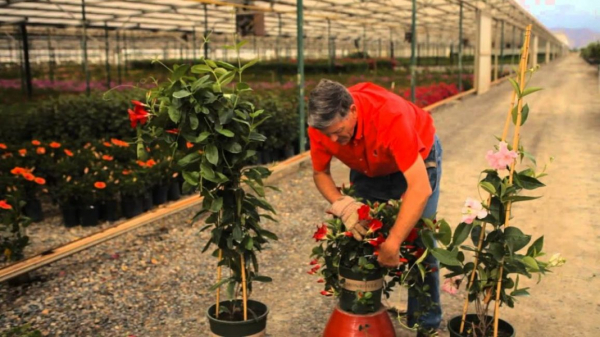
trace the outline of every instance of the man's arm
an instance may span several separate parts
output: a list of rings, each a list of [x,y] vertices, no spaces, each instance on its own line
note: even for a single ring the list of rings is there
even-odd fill
[[[313,177],[315,184],[320,193],[332,204],[343,196],[337,188],[333,179],[330,172],[330,168],[329,164],[324,171],[317,171],[313,170]]]
[[[385,243],[380,248],[379,263],[385,266],[394,267],[398,266],[398,252],[401,244],[405,239],[421,217],[428,200],[432,193],[425,165],[422,158],[419,154],[414,163],[404,173],[408,186],[404,196],[401,208],[396,220]]]

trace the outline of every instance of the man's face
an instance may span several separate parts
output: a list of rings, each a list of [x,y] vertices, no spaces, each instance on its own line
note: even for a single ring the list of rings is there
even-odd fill
[[[346,116],[342,118],[338,117],[330,126],[320,131],[324,134],[334,142],[344,145],[348,144],[352,138],[354,134],[357,118],[356,105],[352,104],[349,112]]]

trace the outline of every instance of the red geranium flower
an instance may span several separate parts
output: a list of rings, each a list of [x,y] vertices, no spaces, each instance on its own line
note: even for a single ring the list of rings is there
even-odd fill
[[[21,156],[25,156],[27,154],[27,150],[25,149],[19,149],[18,151]]]
[[[376,219],[374,219],[369,223],[369,227],[368,231],[371,232],[375,232],[380,229],[382,228],[383,224],[380,220]]]
[[[406,239],[404,240],[411,243],[415,241],[417,239],[418,235],[418,230],[415,228],[413,228]]]
[[[378,247],[384,242],[386,241],[386,240],[380,232],[379,235],[377,238],[368,240],[368,243],[377,248]]]
[[[29,181],[33,181],[35,180],[35,176],[32,174],[28,172],[23,173],[22,175],[25,179]]]
[[[7,200],[0,200],[0,208],[10,210],[8,209],[12,209],[12,206],[5,201]]]
[[[37,177],[34,179],[35,183],[36,183],[40,185],[44,185],[46,183],[45,179],[40,177]]]
[[[327,225],[323,224],[321,226],[317,226],[317,230],[316,231],[313,235],[313,237],[317,242],[325,239],[328,231]]]
[[[41,145],[41,142],[37,140],[33,140],[31,141],[32,145],[37,146]]]
[[[72,157],[73,155],[73,154],[70,150],[66,149],[64,149],[65,154],[68,156]]]
[[[141,102],[133,100],[132,99],[132,103],[135,105],[134,110],[128,109],[129,117],[131,124],[132,129],[133,128],[137,128],[136,127],[138,123],[139,122],[141,126],[147,122],[149,113],[145,110],[144,106]]]
[[[95,188],[100,189],[104,189],[106,186],[107,185],[103,182],[95,182],[94,185]]]
[[[46,153],[46,149],[43,147],[39,147],[36,149],[36,153],[41,155]]]
[[[370,207],[367,205],[362,205],[358,210],[359,220],[364,220],[369,219]]]
[[[60,148],[61,144],[57,142],[51,142],[49,145],[50,147],[55,148]]]

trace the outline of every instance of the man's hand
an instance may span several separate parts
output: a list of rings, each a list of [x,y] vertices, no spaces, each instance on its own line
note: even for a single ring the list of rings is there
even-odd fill
[[[393,268],[398,267],[400,254],[399,253],[400,243],[388,236],[388,239],[379,246],[378,262],[381,266]]]
[[[350,196],[343,196],[334,202],[329,210],[329,212],[342,219],[343,222],[347,230],[351,232],[356,240],[362,240],[366,234],[367,230],[362,224],[359,220],[358,209],[365,204],[358,202]]]

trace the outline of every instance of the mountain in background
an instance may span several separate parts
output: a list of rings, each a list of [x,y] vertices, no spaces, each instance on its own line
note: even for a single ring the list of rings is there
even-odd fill
[[[591,42],[600,41],[600,32],[585,28],[553,28],[550,30],[554,33],[562,33],[566,35],[569,41],[569,46],[572,48],[579,48],[587,46]]]

